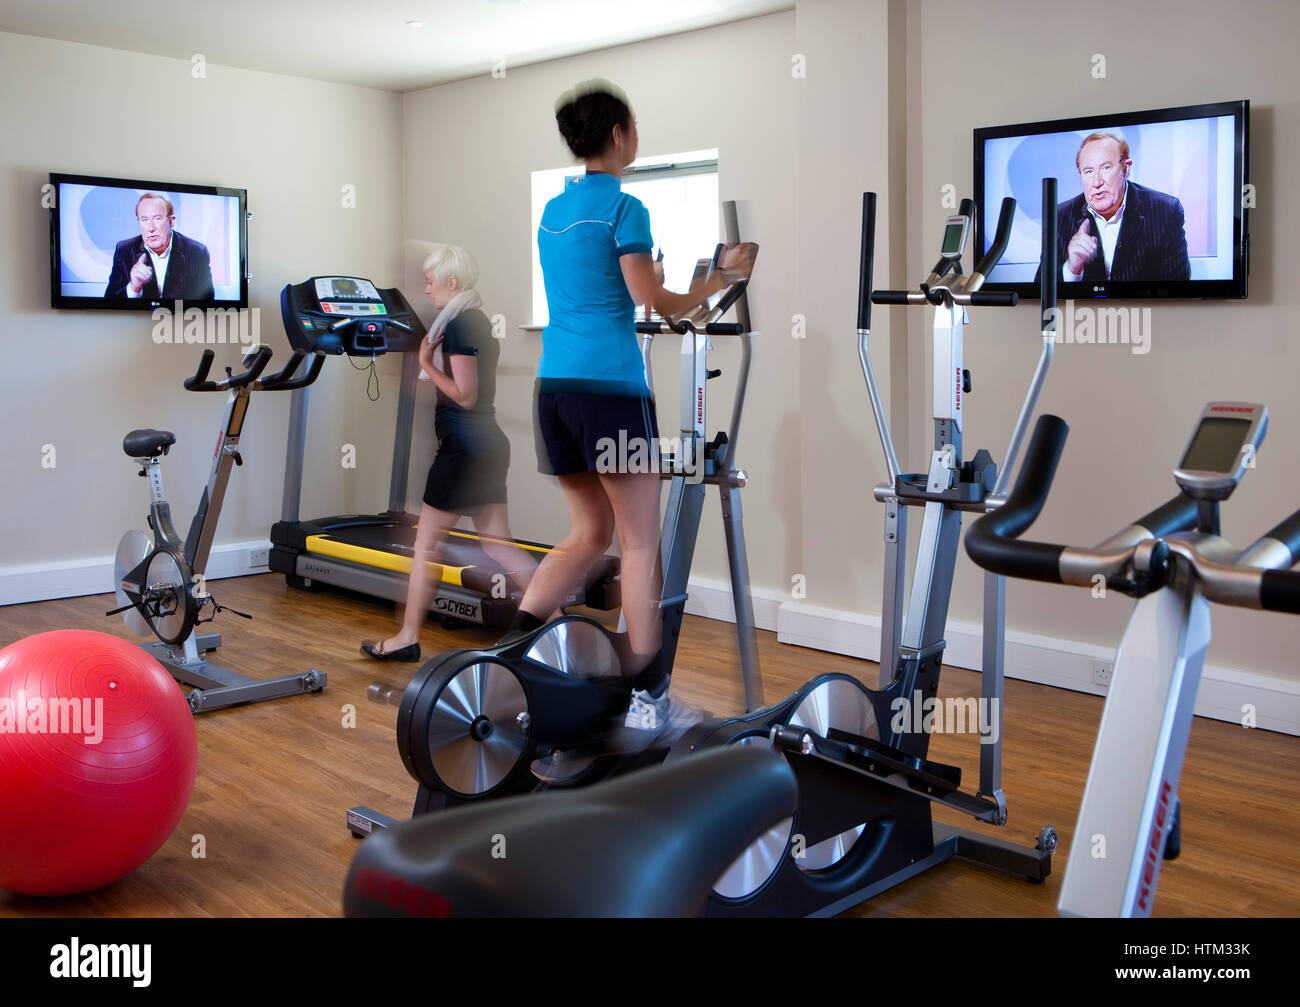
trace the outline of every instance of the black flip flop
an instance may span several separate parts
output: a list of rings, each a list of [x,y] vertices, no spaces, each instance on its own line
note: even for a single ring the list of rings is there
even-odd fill
[[[360,648],[362,653],[374,659],[383,661],[418,662],[421,658],[421,652],[419,643],[412,644],[391,652],[382,651],[382,641],[377,642],[367,640],[362,643]]]

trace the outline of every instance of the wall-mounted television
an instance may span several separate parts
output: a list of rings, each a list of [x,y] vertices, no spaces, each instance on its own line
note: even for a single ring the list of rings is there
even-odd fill
[[[53,308],[148,310],[182,301],[185,308],[244,308],[248,305],[246,189],[50,173],[54,199],[50,212],[51,244],[51,295]]]
[[[1027,299],[1038,296],[1037,274],[1041,245],[1041,178],[1057,177],[1061,199],[1057,208],[1058,253],[1061,264],[1060,296],[1064,298],[1229,298],[1246,296],[1248,263],[1246,216],[1249,101],[1237,101],[975,129],[974,133],[975,194],[981,210],[977,241],[981,255],[991,242],[1001,200],[1009,195],[1018,199],[1015,226],[1005,254],[983,289],[1015,291]]]

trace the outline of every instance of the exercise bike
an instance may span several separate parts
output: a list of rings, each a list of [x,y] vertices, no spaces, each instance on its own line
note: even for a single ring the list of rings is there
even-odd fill
[[[242,359],[244,370],[216,382],[208,379],[215,353],[204,350],[195,374],[183,382],[187,390],[197,392],[229,391],[223,422],[214,451],[211,472],[184,542],[173,528],[170,509],[162,488],[161,459],[177,441],[173,432],[148,428],[129,431],[122,448],[148,482],[151,500],[147,521],[153,538],[138,529],[125,532],[116,549],[114,579],[118,607],[106,615],[121,614],[128,629],[138,636],[155,636],[155,641],[141,646],[164,665],[177,680],[194,687],[186,699],[195,714],[232,706],[321,690],[327,682],[325,672],[317,670],[258,681],[209,663],[204,655],[220,647],[220,634],[200,634],[196,629],[224,610],[248,618],[252,617],[218,604],[206,586],[204,575],[232,465],[243,465],[238,443],[253,390],[290,390],[312,384],[319,374],[325,355],[316,353],[302,376],[292,377],[307,354],[299,349],[282,370],[266,378],[260,377],[273,355],[269,347],[258,346]]]
[[[628,709],[634,679],[624,674],[611,632],[584,616],[566,616],[490,648],[453,650],[437,655],[417,671],[403,692],[379,682],[369,689],[369,698],[398,705],[397,740],[403,764],[419,784],[413,815],[457,805],[541,788],[582,785],[666,758],[671,734],[637,754],[611,753],[605,743],[610,724]],[[680,319],[637,322],[648,379],[651,349],[656,336],[681,335],[681,430],[678,438],[659,454],[659,470],[670,486],[660,542],[663,584],[660,602],[662,644],[654,662],[665,675],[670,675],[686,606],[689,576],[707,489],[718,487],[731,575],[742,673],[748,708],[761,707],[762,699],[740,496],[748,476],[734,464],[752,354],[752,338],[745,303],[748,277],[729,285],[700,310]],[[738,337],[742,352],[729,428],[707,440],[707,383],[722,372],[707,365],[713,338]],[[394,818],[362,805],[347,813],[348,830],[358,838],[398,823]],[[575,756],[564,770],[541,769],[536,762],[560,751]],[[726,246],[720,243],[696,275],[711,277]],[[735,231],[734,205],[723,206],[731,238]],[[717,321],[735,305],[739,322]]]
[[[1300,561],[1300,510],[1241,551],[1220,536],[1220,508],[1250,466],[1267,429],[1268,413],[1263,404],[1212,401],[1205,407],[1173,476],[1181,491],[1174,498],[1092,549],[1020,540],[1045,503],[1069,428],[1055,416],[1041,416],[1016,490],[1001,509],[977,522],[965,538],[971,560],[1000,575],[1094,589],[1098,583],[1138,600],[1118,648],[1058,903],[1063,915],[1098,917],[1150,917],[1163,860],[1176,858],[1181,848],[1181,814],[1177,791],[1203,665],[1211,639],[1211,603],[1300,615],[1300,572],[1288,569]],[[1095,842],[1104,836],[1106,856],[1096,856]]]

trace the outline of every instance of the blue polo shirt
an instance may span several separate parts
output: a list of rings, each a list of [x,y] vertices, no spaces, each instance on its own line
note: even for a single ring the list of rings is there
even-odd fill
[[[538,243],[550,318],[543,334],[543,350],[539,368],[542,392],[570,391],[650,397],[635,327],[635,308],[621,272],[620,255],[650,252],[653,248],[648,211],[639,200],[622,192],[619,179],[611,174],[595,173],[567,179],[564,192],[547,203],[538,230]]]

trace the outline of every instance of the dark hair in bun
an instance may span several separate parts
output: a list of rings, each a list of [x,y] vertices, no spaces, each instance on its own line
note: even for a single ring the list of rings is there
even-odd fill
[[[617,125],[626,132],[631,127],[631,112],[624,93],[610,82],[598,79],[583,82],[561,96],[556,102],[556,119],[562,137],[576,159],[585,160],[601,155],[612,141],[611,136],[613,128]]]

